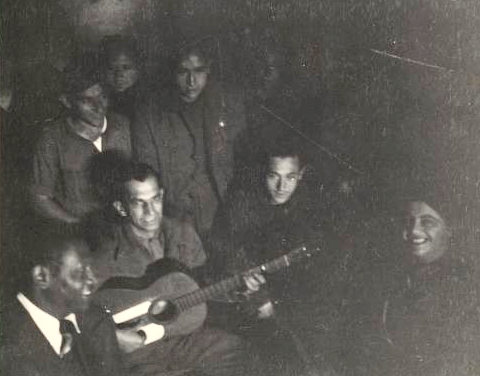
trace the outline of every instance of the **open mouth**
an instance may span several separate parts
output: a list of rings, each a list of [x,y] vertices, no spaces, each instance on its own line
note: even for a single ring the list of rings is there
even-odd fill
[[[421,237],[423,238],[414,238],[410,239],[410,242],[414,245],[420,245],[425,244],[428,240],[429,239],[425,238]]]

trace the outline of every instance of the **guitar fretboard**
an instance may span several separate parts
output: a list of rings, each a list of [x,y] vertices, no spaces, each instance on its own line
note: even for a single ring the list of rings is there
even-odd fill
[[[209,300],[213,297],[221,295],[240,287],[244,284],[244,276],[259,273],[271,273],[287,267],[300,256],[308,255],[306,247],[302,246],[280,257],[274,259],[261,265],[248,270],[246,272],[230,277],[204,288],[199,289],[172,300],[172,302],[182,311],[186,310]]]

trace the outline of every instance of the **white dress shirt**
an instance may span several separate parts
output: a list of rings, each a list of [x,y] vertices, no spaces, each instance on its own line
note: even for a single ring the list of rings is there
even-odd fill
[[[39,329],[50,344],[56,353],[60,356],[62,341],[62,335],[60,332],[60,321],[48,313],[39,308],[33,303],[22,293],[18,293],[17,298],[21,304],[29,314]],[[74,325],[77,332],[80,333],[80,329],[79,329],[75,314],[71,313],[64,318],[65,319],[71,321]]]
[[[102,137],[105,132],[107,128],[107,120],[105,116],[101,134],[100,138],[99,136],[95,141],[93,141],[94,146],[96,147],[98,151],[102,152]]]

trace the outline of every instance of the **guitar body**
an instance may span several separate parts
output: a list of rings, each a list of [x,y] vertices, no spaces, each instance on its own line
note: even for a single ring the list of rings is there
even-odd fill
[[[244,285],[244,275],[273,272],[289,266],[293,262],[312,254],[305,246],[301,246],[285,254],[261,265],[203,288],[199,288],[196,282],[188,274],[188,269],[175,260],[166,258],[149,265],[143,275],[139,277],[133,277],[119,276],[108,279],[94,295],[94,301],[104,307],[112,313],[117,326],[134,328],[146,334],[146,344],[160,339],[165,335],[169,337],[188,334],[200,327],[204,323],[207,313],[206,302],[211,298]],[[147,327],[155,329],[150,338]],[[163,327],[160,334],[158,328]]]
[[[171,302],[179,297],[199,289],[198,284],[187,273],[186,269],[173,259],[162,259],[150,265],[144,275],[138,278],[126,277],[113,277],[105,282],[93,297],[94,301],[106,308],[114,315],[124,311],[145,302],[151,302],[159,298]],[[178,310],[176,314],[171,320],[161,323],[165,330],[165,335],[169,337],[188,334],[202,326],[206,318],[207,312],[206,304],[204,303],[184,310]]]

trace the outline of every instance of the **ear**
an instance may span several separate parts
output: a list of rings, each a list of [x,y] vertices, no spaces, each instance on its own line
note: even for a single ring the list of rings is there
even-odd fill
[[[72,107],[71,103],[68,98],[66,94],[61,94],[59,98],[59,100],[67,109],[71,109]]]
[[[45,266],[41,265],[38,265],[34,266],[31,273],[32,273],[33,284],[43,290],[49,288],[51,284],[52,277],[50,269]]]
[[[120,216],[125,217],[127,216],[127,213],[121,201],[116,200],[118,201],[114,201],[113,204],[112,204],[116,211]]]

